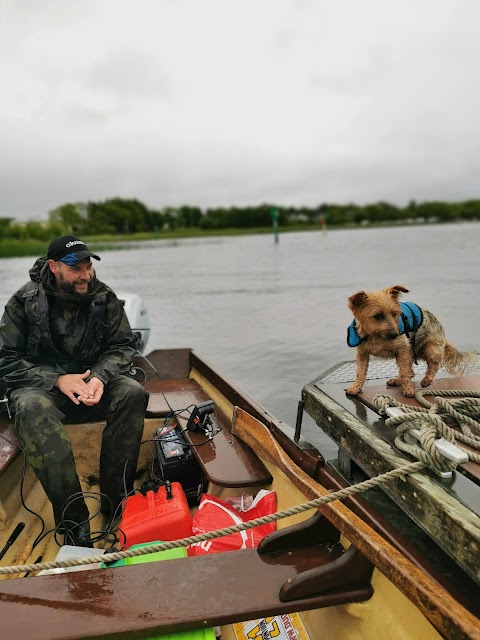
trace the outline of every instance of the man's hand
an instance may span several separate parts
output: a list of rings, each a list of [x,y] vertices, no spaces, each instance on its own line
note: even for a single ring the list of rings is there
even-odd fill
[[[54,384],[58,389],[68,397],[69,397],[74,404],[78,405],[85,400],[89,398],[90,392],[88,385],[85,380],[90,374],[90,370],[88,370],[82,374],[69,374],[59,375]]]
[[[78,405],[82,403],[88,406],[93,406],[99,402],[103,394],[104,388],[104,384],[99,378],[93,377],[87,382],[84,381],[91,374],[89,369],[84,374],[66,374],[58,376],[54,386],[55,386],[72,400],[74,404]]]
[[[92,406],[98,403],[103,395],[104,387],[104,383],[100,379],[96,377],[92,377],[87,383],[88,391],[88,398],[82,398],[81,400],[84,404],[88,406]]]

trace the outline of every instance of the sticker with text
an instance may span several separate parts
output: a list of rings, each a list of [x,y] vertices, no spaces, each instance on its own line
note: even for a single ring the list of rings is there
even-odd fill
[[[298,614],[293,613],[253,620],[234,624],[234,629],[237,640],[309,640],[309,637]]]

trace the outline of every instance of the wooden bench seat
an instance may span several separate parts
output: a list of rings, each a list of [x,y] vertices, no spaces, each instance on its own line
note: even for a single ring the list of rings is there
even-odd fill
[[[146,414],[146,417],[165,417],[170,411],[169,405],[163,392],[172,392],[170,399],[176,407],[182,408],[182,402],[186,402],[186,406],[196,401],[195,396],[199,389],[198,385],[192,385],[190,380],[187,379],[183,380],[167,380],[150,382],[145,385],[147,390],[151,391],[150,399]],[[21,451],[18,440],[13,421],[8,418],[6,413],[0,417],[0,476],[4,473],[17,457]],[[203,394],[202,399],[206,398]]]
[[[4,637],[55,640],[66,637],[65,629],[75,629],[76,637],[133,638],[166,634],[270,616],[368,600],[374,592],[369,581],[373,567],[351,546],[345,553],[342,546],[331,539],[331,525],[316,519],[314,526],[319,536],[307,535],[307,545],[300,530],[300,545],[298,541],[298,526],[294,527],[292,545],[288,539],[289,528],[273,535],[273,548],[265,551],[250,549],[163,561],[88,571],[68,573],[37,577],[33,579],[3,581],[0,588],[0,613]],[[286,544],[277,536],[287,536]]]
[[[229,487],[263,486],[272,483],[272,478],[265,466],[252,451],[251,449],[232,434],[230,421],[217,410],[213,417],[214,421],[218,420],[221,431],[208,443],[191,447],[208,481],[218,486]],[[173,411],[186,410],[176,417],[184,430],[187,442],[193,445],[198,445],[207,438],[203,432],[186,431],[186,424],[193,405],[209,399],[197,382],[189,379],[148,381],[145,385],[150,394],[145,418],[165,417]],[[21,451],[12,421],[3,416],[0,420],[0,436],[4,433],[6,440],[0,437],[0,476],[13,462]]]
[[[193,405],[208,399],[208,397],[197,382],[191,379],[174,379],[170,380],[152,380],[145,382],[143,386],[150,394],[149,400],[146,412],[146,418],[164,417],[173,411],[178,411],[189,408],[186,412],[187,418]]]
[[[193,405],[210,399],[195,380],[182,379],[180,380],[165,380],[149,381],[144,385],[150,394],[146,417],[166,417],[170,412],[185,410],[175,416],[180,425],[185,431],[184,435],[188,443],[193,445],[193,452],[209,482],[222,487],[242,487],[266,485],[272,483],[272,478],[265,466],[249,447],[231,433],[231,423],[218,409],[212,417],[215,428],[217,419],[222,430],[214,436],[213,440],[205,443],[206,437],[203,431],[193,432],[185,429]]]

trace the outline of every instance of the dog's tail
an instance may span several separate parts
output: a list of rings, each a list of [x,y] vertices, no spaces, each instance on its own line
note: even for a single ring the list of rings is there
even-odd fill
[[[459,377],[475,369],[478,363],[478,356],[476,352],[461,352],[447,342],[445,346],[444,359],[442,365],[452,376]]]

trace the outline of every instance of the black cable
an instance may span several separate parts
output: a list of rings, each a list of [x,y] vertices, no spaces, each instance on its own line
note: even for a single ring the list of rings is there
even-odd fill
[[[24,449],[12,442],[1,433],[0,436],[12,447],[18,446],[22,452],[23,456],[22,477],[20,491],[21,503],[26,510],[41,521],[41,530],[32,544],[32,550],[49,534],[54,533],[55,541],[59,547],[62,546],[57,537],[60,533],[64,535],[63,545],[71,533],[71,529],[91,522],[101,511],[101,497],[111,500],[106,494],[94,492],[78,492],[69,496],[62,511],[61,521],[52,529],[45,531],[45,523],[41,515],[31,509],[26,505],[23,494],[23,487],[25,479],[27,458]],[[103,549],[113,535],[114,539],[113,544],[120,541],[113,531],[120,523],[126,504],[126,498],[135,494],[138,490],[127,491],[126,480],[126,473],[129,457],[126,458],[123,473],[124,496],[114,511],[106,528],[89,534],[89,538],[93,544],[104,540]],[[99,507],[93,515],[79,523],[65,518],[66,511],[75,501],[87,498],[98,500]],[[169,441],[193,447],[201,446],[211,441],[221,429],[221,427],[214,432],[212,436],[199,443],[190,443],[185,440],[173,439]],[[164,427],[169,418],[174,417],[196,405],[192,404],[187,407],[177,410],[173,410],[164,418]],[[161,436],[141,441],[140,446],[147,443],[157,443]],[[186,431],[177,423],[171,429],[179,428],[182,435]],[[153,472],[153,464],[154,460],[152,455],[152,474],[154,479],[163,483]],[[118,531],[123,535],[125,541],[127,537],[120,528]],[[216,420],[219,425],[218,418],[215,411]],[[124,541],[122,547],[126,546]]]
[[[63,508],[60,521],[56,527],[56,534],[61,532],[63,529],[64,542],[71,539],[73,543],[73,529],[78,528],[79,530],[82,526],[90,523],[101,512],[101,495],[95,492],[77,492],[69,496]],[[90,497],[98,502],[98,510],[92,515],[80,522],[69,519],[65,517],[67,511],[76,501],[80,500],[84,501]],[[87,541],[87,536],[90,540],[90,532],[82,537],[78,537],[79,540]]]
[[[3,439],[14,448],[18,446],[23,455],[22,472],[22,476],[20,488],[20,494],[22,505],[26,511],[30,513],[40,520],[41,524],[41,530],[35,539],[32,545],[32,551],[49,533],[55,533],[55,540],[58,546],[61,546],[56,536],[59,532],[59,528],[63,527],[66,532],[69,529],[65,527],[63,516],[67,508],[75,499],[79,499],[80,495],[74,494],[74,500],[71,495],[63,511],[62,516],[62,521],[55,527],[45,532],[45,522],[40,514],[31,509],[26,505],[23,492],[26,470],[27,457],[25,451],[21,446],[11,442],[4,434],[0,434]],[[86,521],[80,524],[87,522],[94,518],[99,512],[98,510],[97,513]],[[99,495],[89,492],[91,497]]]
[[[217,428],[212,435],[202,442],[198,443],[193,443],[170,439],[169,442],[175,442],[179,444],[185,444],[191,447],[196,447],[201,446],[210,442],[221,430],[222,432],[222,427],[217,414],[216,409],[214,403],[214,413],[217,424]],[[171,417],[176,417],[182,413],[182,412],[187,411],[192,407],[196,407],[196,404],[191,404],[184,408],[175,410],[172,408],[164,393],[163,395],[165,400],[170,410],[170,411],[164,418],[164,428],[166,425],[167,420]],[[187,432],[187,429],[182,429],[177,420],[177,425],[180,430],[182,434]],[[190,410],[190,414],[192,413]]]

